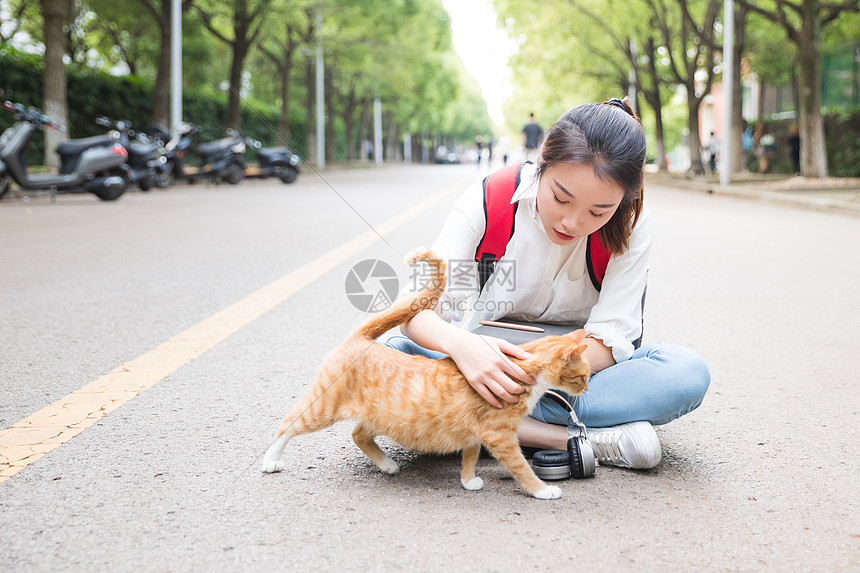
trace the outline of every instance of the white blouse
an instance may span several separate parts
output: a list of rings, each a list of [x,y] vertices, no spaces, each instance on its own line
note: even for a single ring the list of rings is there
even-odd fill
[[[610,256],[601,290],[597,292],[590,279],[586,264],[587,237],[581,237],[564,246],[552,243],[547,236],[536,208],[537,170],[535,165],[527,164],[522,169],[520,183],[511,201],[520,203],[515,216],[514,233],[484,290],[480,292],[475,252],[485,230],[482,185],[472,185],[456,203],[432,249],[448,264],[448,285],[435,310],[444,319],[462,328],[475,329],[481,319],[494,320],[505,317],[529,321],[583,325],[588,335],[600,340],[611,349],[616,363],[629,359],[634,351],[633,342],[642,336],[642,310],[650,252],[649,212],[645,205],[629,239],[629,249],[623,254]],[[415,280],[410,290],[421,287]]]

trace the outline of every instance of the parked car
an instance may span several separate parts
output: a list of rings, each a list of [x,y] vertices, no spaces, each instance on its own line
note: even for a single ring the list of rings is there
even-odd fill
[[[439,146],[435,152],[435,162],[441,164],[457,164],[461,163],[460,155],[458,153],[456,149],[443,146]]]

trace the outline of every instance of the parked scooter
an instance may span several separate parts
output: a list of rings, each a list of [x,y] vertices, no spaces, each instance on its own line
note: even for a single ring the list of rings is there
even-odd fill
[[[159,179],[164,177],[163,172],[168,169],[167,160],[162,147],[156,142],[151,140],[145,133],[133,130],[131,121],[119,120],[115,121],[105,116],[96,117],[96,123],[112,130],[110,134],[115,134],[119,141],[128,151],[128,165],[130,169],[131,179],[142,191],[149,191]]]
[[[10,178],[25,190],[49,190],[53,201],[58,191],[75,192],[90,192],[103,200],[117,200],[125,191],[129,182],[128,168],[125,164],[128,155],[126,149],[111,137],[106,135],[66,141],[56,148],[62,162],[59,173],[32,174],[27,171],[26,152],[38,128],[48,127],[62,131],[66,129],[35,108],[6,101],[0,107],[14,114],[17,122],[0,136],[0,189],[5,189]]]
[[[200,164],[196,167],[185,165],[186,155],[192,143],[191,135],[199,133],[199,128],[191,124],[181,123],[164,145],[164,151],[168,166],[167,172],[175,178],[186,179],[192,182],[202,179],[213,181],[225,181],[231,184],[237,184],[242,180],[246,166],[243,154],[246,148],[245,140],[236,133],[228,130],[228,137],[199,145],[197,150],[200,156]],[[152,133],[159,137],[165,137],[169,135],[165,127],[155,124],[149,128]]]
[[[293,183],[298,177],[301,158],[293,150],[286,146],[274,148],[262,148],[261,142],[246,136],[245,142],[256,149],[258,166],[250,166],[245,169],[245,176],[251,178],[261,178],[276,177],[281,179],[283,183]]]
[[[177,154],[184,154],[184,151],[190,147],[191,143],[190,133],[182,135],[177,133],[173,138],[167,127],[158,123],[154,123],[149,126],[148,131],[159,146],[159,151],[165,159],[165,166],[158,172],[158,176],[154,182],[157,187],[162,189],[167,188],[173,185],[175,181],[175,167]]]

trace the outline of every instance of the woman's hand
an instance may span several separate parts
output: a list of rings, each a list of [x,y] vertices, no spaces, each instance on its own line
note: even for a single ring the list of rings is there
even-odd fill
[[[509,360],[505,354],[521,359],[527,359],[530,355],[521,348],[505,340],[487,336],[481,336],[460,330],[458,339],[449,345],[452,349],[448,352],[468,382],[484,399],[497,408],[504,407],[499,399],[512,403],[518,402],[518,395],[524,391],[521,385],[510,379],[508,374],[530,385],[535,385],[535,380],[518,366]]]

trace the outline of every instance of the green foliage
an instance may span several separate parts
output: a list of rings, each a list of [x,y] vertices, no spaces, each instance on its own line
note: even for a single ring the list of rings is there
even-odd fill
[[[825,117],[825,136],[827,141],[828,161],[831,176],[840,177],[860,177],[860,131],[860,108],[852,111],[844,111],[828,113]]]
[[[787,40],[785,30],[782,26],[755,13],[751,13],[748,17],[748,22],[746,28],[746,47],[745,55],[751,71],[755,73],[764,84],[771,85],[791,85],[795,80],[797,65],[797,48],[795,44]]]
[[[262,53],[261,46],[270,49],[285,41],[287,25],[291,26],[296,44],[292,55],[288,109],[291,145],[304,153],[308,117],[314,109],[305,109],[306,96],[315,83],[306,74],[306,59],[320,39],[324,49],[326,67],[333,75],[326,115],[334,125],[339,159],[346,155],[345,114],[350,112],[355,132],[361,123],[362,104],[377,95],[382,98],[384,111],[396,124],[398,133],[408,131],[470,141],[476,133],[489,133],[493,128],[479,90],[454,53],[449,17],[440,0],[252,0],[223,3],[215,0],[195,0],[194,6],[214,15],[212,32],[204,24],[200,10],[193,9],[183,14],[183,71],[185,119],[201,125],[205,137],[221,136],[226,113],[227,93],[221,88],[229,77],[232,51],[216,34],[232,39],[236,15],[229,8],[242,5],[264,8],[260,35],[245,61],[241,93],[243,102],[242,129],[267,144],[274,143],[281,105],[281,77],[273,61]],[[68,51],[78,66],[69,65],[70,132],[75,138],[99,132],[92,120],[98,113],[130,119],[136,126],[147,127],[151,116],[151,93],[161,41],[156,16],[142,1],[86,0],[74,1]],[[36,56],[27,70],[3,76],[4,84],[16,86],[16,100],[40,104],[41,83],[31,72],[42,64]],[[41,18],[37,3],[30,2],[19,27],[30,36],[23,40],[33,47],[41,38]],[[314,22],[317,9],[323,12],[322,38],[315,36]],[[127,68],[136,70],[138,78],[116,78],[103,72],[122,73]],[[29,0],[6,0],[15,6]],[[12,64],[3,60],[4,72]],[[83,69],[84,63],[99,71]],[[161,1],[149,3],[159,9]]]
[[[151,81],[128,76],[118,77],[85,66],[67,65],[69,109],[69,135],[78,138],[104,133],[104,128],[94,122],[98,115],[130,120],[135,127],[146,131],[151,122]],[[42,56],[25,54],[10,48],[5,48],[0,51],[0,75],[3,79],[4,99],[42,108],[41,93]],[[199,142],[223,137],[225,125],[226,98],[194,91],[186,90],[183,96],[183,119],[201,127]],[[276,145],[276,136],[270,126],[277,126],[278,111],[265,104],[246,101],[242,111],[243,133],[261,141],[266,145]],[[304,132],[303,118],[293,116],[291,130],[300,137]],[[13,123],[12,115],[5,113],[0,118],[0,130],[5,129]],[[37,138],[30,154],[30,158],[41,157],[41,138]],[[302,137],[290,142],[298,152],[305,153]]]

